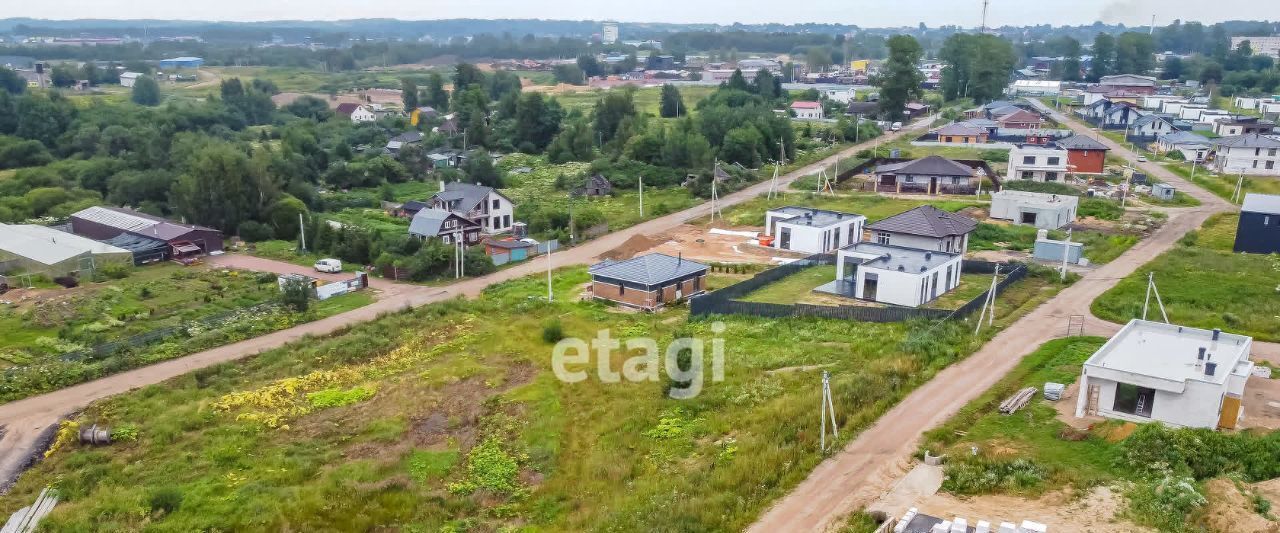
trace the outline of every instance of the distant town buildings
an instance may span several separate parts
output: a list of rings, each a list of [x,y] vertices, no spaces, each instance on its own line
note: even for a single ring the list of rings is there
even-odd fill
[[[1238,49],[1243,42],[1248,41],[1253,54],[1258,55],[1265,55],[1280,59],[1280,36],[1238,36],[1231,38],[1231,46],[1232,50]]]
[[[619,30],[619,24],[616,22],[606,22],[603,24],[601,38],[603,44],[614,44],[618,42],[620,33]]]

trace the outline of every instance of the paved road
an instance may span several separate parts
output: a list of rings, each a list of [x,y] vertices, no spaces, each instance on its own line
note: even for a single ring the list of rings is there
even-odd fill
[[[906,397],[836,455],[820,464],[794,491],[774,504],[748,531],[761,533],[823,531],[836,525],[843,515],[870,503],[891,486],[894,479],[904,473],[901,466],[919,446],[920,435],[950,418],[962,407],[987,390],[1045,341],[1064,335],[1069,315],[1091,316],[1089,309],[1092,301],[1141,266],[1172,247],[1187,232],[1197,228],[1213,213],[1230,210],[1233,206],[1154,163],[1138,164],[1141,169],[1202,201],[1201,207],[1171,210],[1167,224],[1115,260],[1087,273],[1076,283],[1002,331],[976,353],[943,371]],[[1093,135],[1092,130],[1032,100],[1033,103],[1079,133]],[[1137,155],[1103,136],[1099,140],[1125,159],[1136,161]],[[1103,335],[1113,331],[1114,325],[1095,320],[1086,324],[1087,333]]]
[[[546,259],[540,258],[481,277],[463,280],[446,286],[428,287],[373,281],[374,287],[385,290],[379,299],[368,306],[299,326],[153,365],[124,372],[42,395],[0,405],[0,426],[7,426],[7,433],[0,437],[0,488],[20,473],[41,431],[57,421],[97,400],[172,378],[205,367],[250,356],[310,336],[326,335],[360,322],[372,320],[383,314],[409,307],[416,307],[461,296],[474,297],[490,285],[545,271]],[[556,268],[591,263],[601,254],[619,247],[632,236],[662,233],[693,219],[710,214],[710,204],[704,203],[694,207],[645,222],[601,237],[578,246],[552,254],[552,263]],[[780,178],[782,189],[798,178],[816,173],[839,158],[848,159],[858,151],[906,134],[917,134],[936,118],[930,115],[901,131],[845,149],[840,153],[792,172]],[[770,190],[770,179],[721,198],[720,205],[726,207],[750,200]],[[230,255],[212,259],[213,264],[238,265],[269,271],[283,263]],[[287,265],[301,272],[309,272],[306,267]]]

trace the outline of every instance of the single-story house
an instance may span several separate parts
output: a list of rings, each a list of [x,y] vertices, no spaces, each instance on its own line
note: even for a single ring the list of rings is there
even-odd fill
[[[457,167],[466,161],[466,154],[459,150],[447,148],[437,148],[427,152],[427,157],[432,169],[441,169]]]
[[[965,216],[941,210],[930,205],[924,205],[867,225],[867,230],[870,235],[869,241],[879,244],[906,247],[925,250],[964,254],[967,250],[968,235],[977,228],[977,222]]]
[[[1233,251],[1238,252],[1265,254],[1280,253],[1280,195],[1272,195],[1253,193],[1247,193],[1242,206]]]
[[[821,102],[811,101],[796,101],[791,104],[790,108],[796,118],[801,119],[824,119],[823,107]]]
[[[1158,199],[1166,201],[1171,201],[1175,198],[1176,189],[1175,187],[1166,183],[1155,183],[1151,185],[1151,196]]]
[[[773,237],[772,248],[814,254],[828,252],[860,240],[867,218],[857,214],[795,206],[787,206],[766,211],[765,235]]]
[[[1069,170],[1068,166],[1069,162],[1068,151],[1055,144],[1046,145],[1022,144],[1010,150],[1009,155],[1007,179],[1018,179],[1049,182],[1062,180]]]
[[[1106,158],[1109,148],[1099,141],[1087,136],[1076,134],[1056,141],[1057,145],[1066,149],[1068,166],[1071,171],[1077,173],[1092,173],[1099,174],[1104,171]]]
[[[574,190],[573,194],[581,196],[596,197],[607,196],[611,194],[613,189],[612,183],[601,174],[592,174],[586,178],[584,185]]]
[[[97,241],[44,226],[32,225],[9,225],[0,223],[0,274],[16,271],[47,274],[52,277],[59,277],[97,269],[109,264],[131,264],[132,256],[129,251]]]
[[[1174,427],[1235,429],[1241,414],[1245,385],[1254,365],[1249,359],[1252,342],[1251,337],[1212,330],[1134,319],[1127,324],[1084,363],[1075,413],[1077,417],[1098,416],[1140,423],[1157,421]]]
[[[162,241],[171,247],[169,257],[177,258],[223,251],[223,234],[215,229],[176,222],[124,208],[94,206],[74,213],[70,217],[71,232],[94,240],[106,241],[125,233]]]
[[[1079,198],[1075,196],[1012,190],[1004,190],[992,194],[990,212],[991,218],[1009,220],[1017,224],[1025,224],[1044,229],[1058,229],[1075,221]]]
[[[144,76],[144,74],[136,72],[127,71],[119,74],[119,82],[122,87],[131,88],[135,85],[136,81],[140,76]]]
[[[878,102],[866,102],[850,101],[846,109],[846,115],[863,117],[864,116],[874,116],[879,113]]]
[[[972,194],[980,178],[973,167],[936,155],[918,159],[880,165],[875,168],[874,173],[878,190],[890,190],[897,193],[961,194]]]
[[[976,144],[982,144],[987,142],[989,137],[990,130],[962,122],[944,125],[933,132],[937,135],[937,142],[953,144],[959,143]]]
[[[908,119],[913,119],[928,114],[930,110],[930,105],[919,102],[908,102],[904,107],[904,116]]]
[[[1103,87],[1111,91],[1117,91],[1122,90],[1147,95],[1154,94],[1157,82],[1155,77],[1131,74],[1119,74],[1113,75],[1102,76],[1097,85]]]
[[[592,279],[591,294],[595,299],[606,300],[632,307],[648,310],[654,310],[663,306],[705,292],[706,288],[707,265],[659,253],[650,253],[627,260],[617,261],[603,261],[588,268]]]
[[[476,222],[468,219],[454,212],[433,208],[425,208],[416,212],[413,216],[408,230],[409,234],[424,239],[439,238],[446,244],[455,243],[460,237],[466,245],[473,245],[481,242],[481,226]]]
[[[1168,115],[1149,113],[1138,118],[1132,123],[1128,129],[1129,138],[1154,139],[1162,135],[1176,131],[1172,118]]]
[[[1204,161],[1211,148],[1211,143],[1209,139],[1201,135],[1187,131],[1173,131],[1157,137],[1154,147],[1155,151],[1162,153],[1166,153],[1176,150],[1180,152],[1186,161]]]
[[[1042,127],[1045,121],[1043,117],[1036,113],[1023,109],[1018,109],[1013,112],[993,117],[992,119],[999,123],[1001,128],[1018,129],[1034,129]]]
[[[961,277],[962,254],[957,252],[943,252],[861,241],[837,250],[836,278],[833,282],[820,287],[819,291],[870,301],[912,307],[923,305],[956,287]]]
[[[481,185],[457,182],[442,183],[440,191],[433,195],[429,202],[434,209],[450,211],[476,223],[487,233],[499,233],[511,230],[516,205],[507,197],[495,189]]]
[[[418,131],[407,131],[391,138],[386,144],[385,149],[390,153],[394,155],[399,153],[402,148],[408,145],[421,143],[424,137],[422,133]]]
[[[359,123],[374,122],[379,118],[379,114],[369,106],[361,105],[352,111],[349,116],[350,120],[354,123]]]

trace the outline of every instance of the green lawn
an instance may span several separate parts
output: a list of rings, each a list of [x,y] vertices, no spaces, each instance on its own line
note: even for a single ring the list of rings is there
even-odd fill
[[[968,303],[991,288],[992,275],[986,274],[962,273],[959,285],[950,291],[925,305],[924,307],[942,309],[956,309]],[[1001,279],[1005,278],[1002,274]]]
[[[578,109],[588,113],[593,110],[596,103],[607,91],[603,89],[569,92],[553,95],[565,109]],[[661,87],[656,87],[635,89],[635,102],[637,111],[655,116],[659,115]],[[714,93],[718,86],[678,86],[679,90],[686,107],[682,106],[681,117],[688,113],[696,114],[695,104]]]
[[[1174,249],[1160,256],[1131,275],[1093,302],[1092,309],[1095,315],[1116,322],[1124,322],[1140,316],[1146,291],[1148,273],[1153,273],[1171,322],[1184,325],[1205,328],[1221,328],[1226,331],[1253,336],[1262,341],[1280,341],[1280,293],[1277,286],[1280,281],[1280,260],[1275,256],[1230,253],[1230,245],[1234,238],[1235,216],[1223,215],[1210,219],[1200,231],[1190,234]],[[1148,319],[1160,319],[1153,297]]]
[[[809,296],[813,289],[819,286],[832,281],[836,278],[836,265],[818,265],[801,270],[744,296],[741,301],[784,304],[794,304]]]
[[[545,277],[533,276],[491,287],[477,300],[457,300],[390,315],[326,338],[315,338],[94,403],[74,420],[122,429],[117,443],[108,447],[79,446],[72,438],[58,438],[53,452],[24,475],[0,505],[0,514],[28,504],[43,487],[53,484],[64,500],[41,526],[49,531],[110,530],[361,530],[390,528],[410,531],[530,529],[548,531],[613,530],[739,531],[800,482],[822,460],[813,412],[817,372],[773,370],[818,365],[830,372],[842,445],[907,394],[1054,292],[1037,289],[1030,300],[1001,307],[997,325],[976,338],[962,322],[926,329],[920,324],[873,324],[834,320],[731,317],[689,322],[682,307],[655,314],[624,313],[598,303],[576,301],[588,273],[577,268],[559,271],[554,278],[556,302],[544,302]],[[553,322],[564,335],[590,339],[606,327],[618,338],[649,337],[664,347],[674,337],[725,340],[724,382],[706,381],[696,398],[677,401],[666,396],[669,380],[608,382],[596,376],[596,363],[569,366],[589,370],[586,381],[562,382],[553,376],[546,333]],[[617,349],[609,358],[613,369],[619,369],[626,354]]]
[[[280,240],[259,241],[252,244],[253,248],[248,252],[252,255],[307,267],[313,267],[316,261],[328,257],[312,253],[302,253],[297,250],[297,242]],[[361,265],[344,262],[342,271],[353,272],[360,269]]]
[[[724,215],[729,224],[736,226],[764,226],[764,213],[771,208],[794,205],[856,213],[868,217],[869,222],[874,222],[921,205],[929,204],[946,211],[958,211],[967,207],[981,205],[977,202],[963,199],[952,199],[922,200],[893,198],[872,194],[842,194],[835,196],[809,193],[785,192],[771,200],[764,195],[734,206],[724,211]]]
[[[1236,175],[1225,175],[1209,172],[1204,167],[1197,165],[1194,178],[1191,177],[1190,163],[1165,164],[1166,168],[1224,199],[1230,199],[1236,189],[1240,177]],[[1276,178],[1243,176],[1243,189],[1245,193],[1280,194],[1280,179]]]

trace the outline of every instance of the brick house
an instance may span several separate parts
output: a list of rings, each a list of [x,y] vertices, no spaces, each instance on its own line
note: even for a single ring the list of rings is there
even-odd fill
[[[621,261],[604,261],[590,267],[589,272],[592,278],[591,291],[592,297],[646,310],[655,310],[665,305],[705,292],[708,269],[707,265],[659,253],[652,253]]]
[[[1075,173],[1092,173],[1099,174],[1104,172],[1106,156],[1109,149],[1099,141],[1089,137],[1080,135],[1074,135],[1057,141],[1058,145],[1067,150],[1068,168]]]

